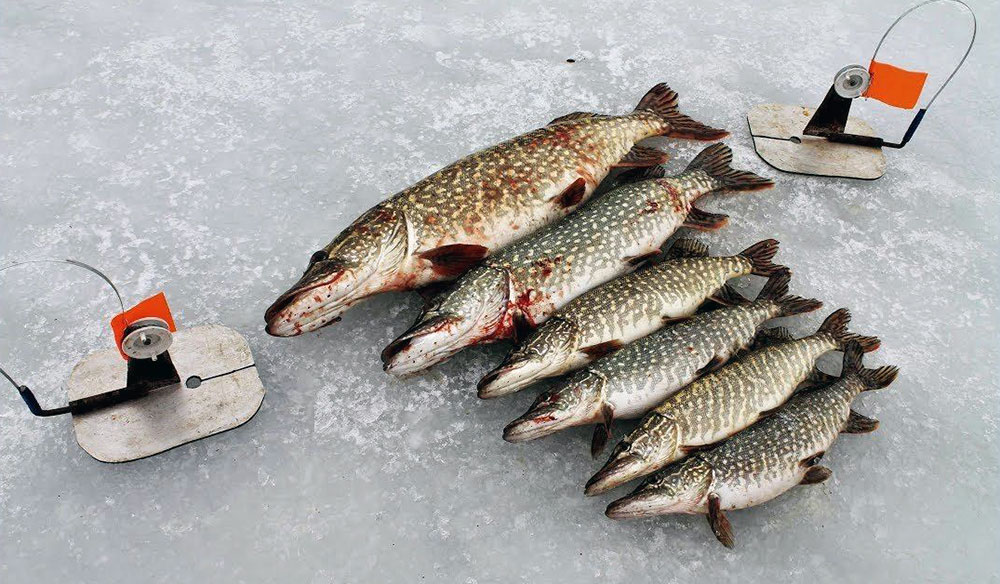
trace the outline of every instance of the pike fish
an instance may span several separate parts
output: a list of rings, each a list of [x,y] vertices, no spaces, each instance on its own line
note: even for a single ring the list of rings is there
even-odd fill
[[[733,532],[724,511],[751,507],[775,498],[799,484],[806,485],[821,483],[831,476],[832,470],[818,464],[840,433],[867,433],[875,430],[879,423],[852,410],[851,403],[859,393],[886,387],[895,380],[899,370],[891,365],[869,370],[862,366],[863,348],[853,341],[846,349],[841,379],[827,386],[800,392],[773,414],[711,450],[696,454],[648,479],[631,494],[610,504],[605,513],[615,519],[646,517],[674,513],[706,514],[712,530],[723,545],[733,547]]]
[[[503,363],[485,376],[478,385],[479,398],[492,398],[518,391],[544,378],[557,376],[580,367],[662,327],[666,324],[691,316],[706,299],[718,292],[729,279],[751,274],[770,276],[783,267],[770,263],[778,248],[778,242],[772,239],[759,242],[734,256],[710,258],[705,244],[683,238],[674,243],[669,252],[672,259],[630,273],[583,294],[558,311],[527,337],[523,343],[509,354]]]
[[[586,495],[600,494],[636,478],[649,474],[695,451],[724,439],[749,426],[784,403],[801,383],[807,380],[814,370],[816,360],[827,351],[842,350],[849,341],[858,341],[867,352],[878,348],[879,340],[875,337],[866,337],[848,333],[846,327],[850,320],[850,311],[842,308],[831,314],[813,335],[800,339],[782,340],[754,351],[699,379],[672,395],[645,416],[639,425],[618,444],[603,468],[590,479],[585,488]]]
[[[642,338],[576,372],[550,390],[541,394],[529,411],[504,429],[504,440],[515,442],[536,439],[569,427],[596,423],[591,453],[597,456],[610,436],[612,420],[641,417],[669,396],[705,373],[716,369],[753,341],[761,326],[770,319],[812,311],[822,306],[820,301],[787,295],[790,273],[786,269],[771,276],[755,301],[748,301],[731,289],[726,296],[732,306],[698,314],[691,318]]]
[[[655,135],[713,141],[728,136],[728,132],[703,125],[678,112],[678,94],[662,83],[648,91],[633,112],[621,116],[578,112],[555,119],[548,125],[463,158],[370,209],[325,247],[312,255],[304,275],[266,311],[267,332],[276,336],[294,336],[336,322],[345,310],[363,299],[382,292],[408,290],[455,278],[488,254],[566,215],[588,198],[613,167],[649,167],[666,161],[667,154],[635,143]]]
[[[546,227],[488,258],[456,281],[449,289],[435,297],[410,329],[390,344],[381,354],[385,370],[394,376],[415,373],[449,358],[464,347],[512,337],[516,330],[524,331],[543,322],[549,315],[580,294],[633,269],[644,260],[659,253],[659,247],[681,225],[707,230],[721,229],[729,218],[693,208],[693,202],[708,192],[724,190],[756,190],[773,186],[772,182],[751,173],[732,170],[730,148],[720,143],[704,149],[680,175],[662,178],[662,166],[649,174],[658,176],[622,186],[595,199],[559,223]]]

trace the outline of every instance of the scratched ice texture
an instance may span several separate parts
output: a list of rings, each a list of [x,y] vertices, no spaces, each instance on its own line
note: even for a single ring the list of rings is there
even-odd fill
[[[0,578],[1,582],[627,582],[876,581],[981,582],[998,580],[998,209],[998,5],[979,0],[980,36],[970,62],[931,110],[910,147],[888,153],[889,174],[874,183],[781,175],[754,156],[744,115],[763,101],[817,105],[841,65],[867,62],[879,34],[910,0],[882,2],[475,2],[68,1],[6,0],[0,7],[0,266],[22,258],[75,257],[104,268],[133,302],[162,288],[183,326],[223,322],[247,335],[269,393],[258,416],[241,428],[140,462],[104,466],[76,446],[68,418],[32,418],[10,386],[0,392]],[[727,229],[701,237],[722,253],[771,236],[782,241],[781,261],[795,268],[794,292],[852,308],[856,331],[881,335],[885,345],[868,362],[899,364],[903,375],[889,390],[863,396],[856,408],[883,423],[875,434],[843,436],[826,458],[834,478],[821,486],[799,488],[761,507],[729,514],[737,533],[737,550],[725,552],[700,516],[613,523],[601,513],[611,497],[584,498],[581,486],[598,464],[588,456],[589,431],[580,428],[537,442],[510,446],[499,431],[531,402],[533,391],[490,403],[477,400],[473,385],[507,348],[500,345],[470,350],[421,377],[398,381],[382,373],[377,353],[415,317],[418,297],[392,293],[360,305],[335,326],[295,339],[272,339],[263,333],[263,309],[300,273],[310,255],[370,205],[466,153],[573,111],[626,112],[659,80],[679,90],[685,113],[731,130],[737,166],[776,177],[773,192],[706,199],[704,208],[732,215]],[[62,401],[68,371],[86,352],[110,346],[105,322],[116,306],[99,281],[82,271],[55,267],[0,273],[0,363],[53,405]],[[962,14],[946,9],[920,22],[893,62],[931,69],[933,86],[962,47]],[[890,137],[901,135],[907,114],[860,102],[854,107]],[[663,141],[677,153],[669,167],[681,168],[700,146]],[[813,330],[822,313],[790,322],[796,333]]]

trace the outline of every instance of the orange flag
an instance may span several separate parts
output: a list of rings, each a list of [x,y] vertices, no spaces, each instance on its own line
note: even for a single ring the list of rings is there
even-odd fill
[[[871,80],[869,87],[863,95],[865,97],[876,99],[892,106],[905,109],[912,109],[917,103],[927,78],[928,74],[923,72],[910,71],[887,64],[872,60],[869,69]]]
[[[152,317],[160,318],[166,322],[169,331],[176,332],[176,326],[164,294],[161,292],[144,300],[124,313],[116,315],[111,321],[111,326],[115,337],[116,343],[123,358],[130,359],[121,349],[121,344],[124,338],[125,331],[129,324],[143,318]]]

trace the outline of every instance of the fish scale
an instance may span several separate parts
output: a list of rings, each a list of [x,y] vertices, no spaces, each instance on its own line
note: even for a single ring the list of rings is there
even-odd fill
[[[382,354],[385,371],[403,376],[428,368],[465,347],[512,337],[520,324],[537,325],[579,294],[636,268],[634,259],[655,252],[677,228],[686,223],[695,199],[714,190],[756,190],[773,184],[755,175],[730,169],[731,151],[722,143],[708,147],[680,175],[642,180],[618,188],[589,203],[559,223],[545,227],[484,260],[436,298],[407,332],[390,344]]]
[[[265,313],[268,333],[278,336],[294,336],[336,322],[347,308],[367,297],[386,291],[408,290],[455,278],[488,254],[569,213],[587,199],[613,167],[646,167],[665,162],[667,154],[635,143],[655,135],[715,141],[729,133],[696,122],[678,111],[677,94],[661,83],[649,90],[632,113],[618,116],[579,112],[558,118],[546,126],[462,158],[370,209],[310,259],[307,269],[299,281],[277,299]]]
[[[846,309],[840,309],[829,316],[817,332],[809,337],[777,343],[753,351],[716,371],[709,373],[668,397],[645,417],[637,428],[622,440],[603,468],[587,484],[587,494],[597,494],[656,470],[687,455],[691,450],[706,446],[728,437],[753,423],[762,416],[781,405],[814,370],[816,360],[827,352],[840,349],[850,340],[860,340],[867,350],[874,350],[879,345],[875,337],[861,337],[847,333],[846,328],[851,316]]]
[[[709,257],[705,245],[689,240],[678,240],[671,249],[672,254],[694,256],[671,259],[622,276],[577,297],[554,314],[555,322],[544,324],[528,336],[523,343],[509,354],[503,363],[485,376],[478,386],[480,397],[494,397],[517,391],[543,378],[555,376],[580,367],[663,326],[669,320],[687,317],[694,313],[707,297],[719,290],[730,279],[749,274],[770,275],[783,267],[770,263],[779,245],[773,240],[761,241],[735,256]]]
[[[812,484],[824,481],[831,475],[829,469],[817,465],[819,460],[841,433],[865,433],[875,429],[878,423],[850,410],[852,402],[861,392],[886,387],[896,378],[898,371],[894,366],[866,370],[862,365],[863,348],[857,341],[847,344],[842,377],[826,386],[798,393],[772,415],[758,422],[715,448],[695,454],[647,479],[631,494],[610,504],[607,515],[614,518],[633,518],[672,513],[706,513],[717,536],[724,545],[732,546],[732,530],[722,511],[750,507],[772,499],[799,484]]]
[[[520,441],[538,438],[572,426],[594,423],[605,425],[594,432],[606,431],[611,419],[640,417],[662,402],[667,396],[688,384],[706,369],[716,367],[750,344],[763,324],[770,319],[815,310],[821,306],[821,302],[787,295],[789,274],[786,269],[772,275],[755,301],[698,314],[687,320],[661,329],[593,362],[558,383],[550,390],[542,394],[528,412],[504,428],[504,438],[509,441]],[[659,433],[660,427],[655,426],[650,431]]]
[[[579,177],[587,179],[587,191],[592,192],[614,164],[623,158],[637,141],[663,133],[668,128],[660,117],[648,112],[634,112],[624,116],[603,116],[562,122],[541,128],[473,154],[425,178],[385,203],[386,208],[401,211],[409,220],[418,252],[434,248],[452,239],[456,223],[469,236],[484,236],[492,248],[500,248],[517,238],[521,232],[528,233],[572,209],[552,205],[542,207],[539,203],[552,199]],[[493,223],[483,221],[484,217],[505,217],[506,223]]]

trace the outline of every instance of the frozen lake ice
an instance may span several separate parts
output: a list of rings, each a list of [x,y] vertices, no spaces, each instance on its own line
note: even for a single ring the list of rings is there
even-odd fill
[[[247,335],[269,393],[259,414],[244,427],[145,460],[111,467],[94,461],[76,446],[68,419],[32,418],[10,387],[0,390],[0,579],[4,582],[639,582],[872,581],[984,582],[998,580],[998,267],[998,5],[976,1],[981,33],[968,64],[933,107],[910,146],[888,153],[889,174],[874,183],[779,174],[754,155],[744,115],[753,104],[771,102],[817,106],[835,72],[846,63],[866,63],[880,34],[910,1],[814,3],[786,2],[370,2],[47,2],[11,0],[0,4],[0,265],[31,257],[74,257],[110,273],[132,302],[164,289],[181,326],[222,323]],[[882,421],[876,434],[843,436],[823,460],[835,473],[824,485],[798,488],[765,506],[731,513],[738,547],[729,553],[714,540],[702,516],[613,523],[602,515],[610,496],[584,498],[581,486],[601,462],[589,458],[589,429],[577,429],[533,443],[507,445],[499,431],[530,404],[534,391],[485,403],[475,396],[475,383],[503,354],[506,344],[469,350],[421,377],[400,381],[383,374],[377,354],[417,315],[417,295],[387,294],[356,307],[339,324],[293,340],[264,334],[262,312],[300,273],[310,255],[369,206],[462,155],[572,111],[626,112],[660,80],[680,92],[683,112],[731,131],[737,166],[775,178],[777,189],[748,195],[707,197],[703,208],[732,216],[728,228],[700,238],[721,254],[772,236],[783,243],[778,260],[794,269],[793,292],[825,300],[825,310],[788,323],[797,334],[811,331],[833,308],[851,307],[856,331],[880,335],[884,345],[867,363],[899,365],[902,375],[889,389],[862,396],[855,408]],[[95,279],[65,268],[0,274],[0,362],[53,406],[63,400],[68,371],[85,353],[107,347],[114,304]],[[897,63],[942,72],[961,51],[962,29],[932,17],[917,45],[945,32],[927,60]],[[889,137],[900,136],[909,116],[860,102],[856,110]],[[702,145],[661,140],[676,154],[669,167],[680,170]]]

